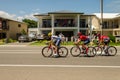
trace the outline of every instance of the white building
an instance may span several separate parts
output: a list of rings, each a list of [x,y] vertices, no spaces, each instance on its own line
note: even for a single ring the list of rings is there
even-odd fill
[[[34,15],[38,20],[38,28],[33,30],[38,32],[36,33],[39,34],[48,34],[50,32],[54,33],[52,34],[57,34],[61,33],[65,35],[66,37],[70,37],[76,35],[77,33],[77,32],[81,31],[82,33],[87,35],[89,33],[93,31],[96,32],[101,32],[101,30],[103,34],[109,34],[109,33],[115,36],[120,36],[120,17],[119,13],[104,13],[103,16],[103,25],[102,29],[100,23],[101,17],[100,13],[96,13],[92,15],[87,15],[83,13],[78,12],[64,11],[58,11],[56,12],[49,12],[46,14],[42,14]],[[32,29],[31,30],[32,32]]]

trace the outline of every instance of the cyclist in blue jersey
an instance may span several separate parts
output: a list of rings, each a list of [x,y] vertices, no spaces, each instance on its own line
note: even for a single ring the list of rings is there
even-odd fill
[[[47,34],[49,35],[47,36],[51,37],[51,40],[53,44],[51,45],[55,48],[54,57],[58,57],[59,56],[57,52],[59,47],[60,47],[61,42],[62,38],[62,36],[51,35],[53,34],[51,32]]]

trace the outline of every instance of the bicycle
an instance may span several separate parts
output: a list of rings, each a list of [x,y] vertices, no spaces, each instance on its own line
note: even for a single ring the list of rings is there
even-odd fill
[[[55,52],[55,48],[53,46],[53,42],[51,40],[49,43],[45,43],[47,44],[47,46],[43,47],[42,51],[42,55],[45,57],[50,57],[54,54],[52,53]],[[58,51],[57,52],[59,57],[67,57],[68,53],[68,49],[66,47],[60,46],[59,48],[58,46]]]
[[[96,49],[94,47],[90,46],[87,47],[89,48],[83,49],[82,46],[81,48],[79,44],[75,44],[75,46],[73,46],[70,50],[71,55],[74,57],[80,56],[81,54],[85,54],[89,57],[94,57],[96,54]],[[82,51],[81,52],[81,50],[82,50]]]
[[[107,45],[103,47],[103,46],[98,43],[97,42],[97,46],[95,46],[97,56],[98,55],[102,55],[104,51],[105,55],[110,56],[115,56],[117,53],[117,48],[115,46],[111,46]]]

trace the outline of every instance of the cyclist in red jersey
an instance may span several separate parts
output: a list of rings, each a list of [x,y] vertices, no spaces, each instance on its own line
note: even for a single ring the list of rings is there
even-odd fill
[[[77,41],[78,42],[74,42],[77,44],[81,41],[83,41],[82,48],[85,49],[87,48],[86,44],[90,43],[90,39],[88,38],[89,37],[84,35],[80,32],[78,32],[77,36],[79,37]]]
[[[99,44],[103,44],[103,48],[105,45],[109,45],[110,39],[108,36],[104,35],[102,35],[98,33],[96,36],[97,36],[99,40]]]

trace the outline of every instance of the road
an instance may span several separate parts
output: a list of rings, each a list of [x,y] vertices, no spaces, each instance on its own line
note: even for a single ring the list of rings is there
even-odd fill
[[[119,80],[120,78],[120,47],[117,47],[118,51],[117,55],[115,56],[104,56],[86,57],[73,57],[69,54],[66,58],[44,58],[41,54],[41,50],[43,47],[44,46],[39,47],[35,46],[18,45],[14,45],[14,46],[9,45],[7,46],[0,46],[0,80],[97,80]],[[70,49],[71,47],[71,46],[67,48]]]

